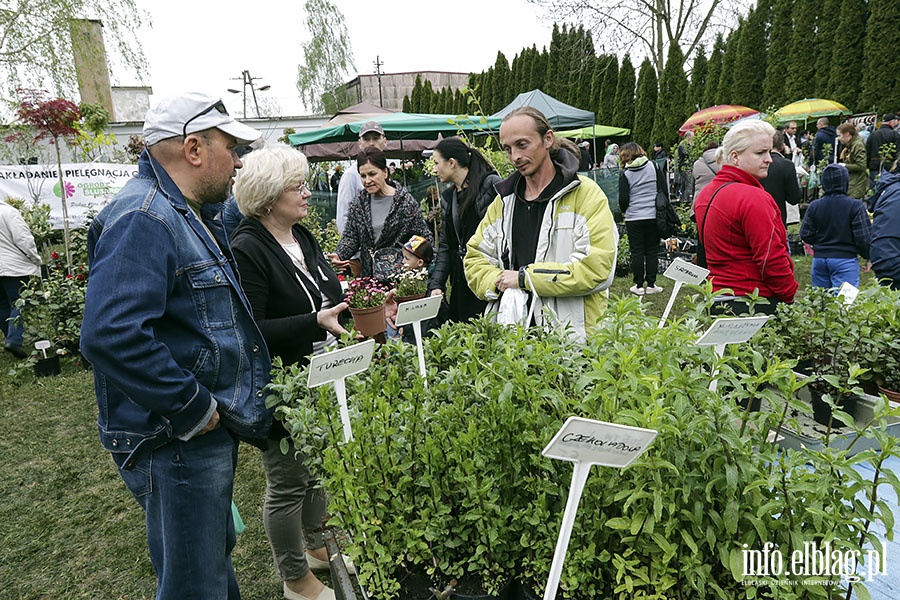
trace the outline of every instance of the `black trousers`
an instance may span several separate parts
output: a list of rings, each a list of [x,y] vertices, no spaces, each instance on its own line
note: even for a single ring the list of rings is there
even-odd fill
[[[658,269],[658,262],[660,238],[657,233],[656,222],[655,218],[645,220],[625,221],[627,236],[628,234],[634,284],[639,287],[644,287],[644,281],[648,287],[655,286]]]

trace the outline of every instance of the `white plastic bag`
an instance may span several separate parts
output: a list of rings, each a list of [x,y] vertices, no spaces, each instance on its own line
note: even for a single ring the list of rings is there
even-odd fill
[[[526,319],[530,314],[528,310],[528,293],[518,288],[510,288],[503,292],[500,301],[497,316],[497,321],[502,324],[507,325],[518,324],[526,326]]]

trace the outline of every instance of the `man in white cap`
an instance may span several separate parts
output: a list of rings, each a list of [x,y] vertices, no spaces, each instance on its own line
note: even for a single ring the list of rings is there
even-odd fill
[[[346,221],[348,209],[353,199],[357,197],[363,188],[356,165],[354,164],[345,171],[340,180],[338,188],[336,220],[338,231],[342,234]],[[372,146],[384,151],[387,145],[387,141],[382,126],[374,121],[369,121],[362,124],[359,134],[358,148],[360,152]]]
[[[87,290],[80,350],[94,367],[100,442],[111,454],[126,485],[145,512],[149,552],[158,581],[157,600],[189,599],[232,600],[241,598],[230,558],[236,540],[231,505],[238,439],[263,444],[271,424],[271,413],[265,406],[265,388],[271,366],[267,350],[233,269],[232,255],[221,225],[214,218],[229,193],[236,170],[242,166],[234,147],[259,139],[261,133],[232,119],[218,98],[196,92],[163,100],[147,113],[143,130],[147,145],[138,163],[138,172],[92,222],[87,238],[91,276]]]

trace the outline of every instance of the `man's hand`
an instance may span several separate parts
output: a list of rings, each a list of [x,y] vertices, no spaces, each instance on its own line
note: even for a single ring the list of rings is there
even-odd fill
[[[214,411],[214,412],[204,428],[199,431],[195,436],[200,436],[210,432],[216,429],[219,425],[220,417],[218,411]]]
[[[518,289],[518,272],[514,270],[504,270],[498,279],[495,283],[495,287],[502,293],[508,289]]]
[[[343,302],[328,309],[318,311],[316,315],[317,324],[321,328],[331,333],[338,337],[348,332],[340,325],[338,318],[341,312],[348,308],[347,302]]]

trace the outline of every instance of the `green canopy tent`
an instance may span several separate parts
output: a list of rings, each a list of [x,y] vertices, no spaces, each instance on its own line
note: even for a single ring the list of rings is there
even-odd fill
[[[388,140],[423,139],[436,140],[440,136],[455,136],[459,131],[476,132],[480,131],[493,132],[499,128],[500,119],[491,117],[409,113],[397,112],[371,118],[382,126]],[[294,146],[351,141],[357,141],[363,122],[351,122],[306,132],[297,133],[289,135],[289,142]]]
[[[630,135],[630,129],[600,125],[595,125],[574,129],[560,131],[555,131],[555,134],[562,137],[575,139],[576,138],[588,139],[604,137],[620,137]]]

